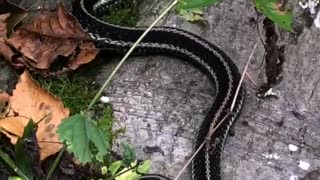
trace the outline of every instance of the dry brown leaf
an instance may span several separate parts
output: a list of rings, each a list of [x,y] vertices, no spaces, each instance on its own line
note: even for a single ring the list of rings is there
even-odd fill
[[[87,63],[94,59],[98,52],[98,51],[92,43],[85,40],[90,40],[89,36],[83,31],[80,25],[73,16],[69,14],[62,4],[61,2],[56,12],[44,11],[38,16],[34,17],[33,21],[29,24],[24,25],[16,31],[8,41],[9,44],[20,51],[24,56],[28,58],[27,64],[37,69],[48,70],[53,63],[59,59],[58,57],[61,56],[67,57],[71,60],[65,68],[76,69],[79,65]],[[80,51],[76,52],[79,46]]]
[[[8,94],[4,92],[0,92],[0,102],[5,102],[9,101],[9,95]]]
[[[11,140],[12,143],[15,144],[17,140],[17,137],[22,137],[25,125],[26,126],[28,122],[28,121],[26,118],[22,117],[16,117],[11,116],[1,119],[0,123],[0,127],[4,129],[3,133],[7,135]],[[14,135],[16,136],[13,136]]]
[[[4,57],[4,59],[10,62],[11,61],[14,54],[13,50],[6,44],[5,40],[0,37],[0,56]]]
[[[25,67],[23,63],[24,62],[23,57],[15,56],[17,57],[13,56],[16,54],[14,52],[6,41],[6,36],[12,32],[14,27],[25,17],[27,16],[27,13],[19,10],[19,13],[18,11],[12,14],[8,13],[0,15],[0,56],[2,57],[9,62],[15,67],[18,69]]]
[[[65,56],[66,57],[70,55],[74,52],[78,45],[71,39],[60,40],[56,38],[46,37],[42,37],[34,33],[31,33],[27,31],[18,29],[14,34],[8,41],[12,45],[16,48],[19,49],[21,53],[29,59],[28,64],[35,68],[40,69],[48,69],[52,63],[56,60],[59,55]]]
[[[59,143],[58,136],[56,130],[61,121],[65,118],[69,116],[69,109],[63,107],[63,103],[57,98],[51,94],[40,87],[37,83],[33,81],[28,72],[24,72],[20,77],[20,81],[17,85],[14,91],[12,96],[10,96],[10,105],[11,109],[9,113],[10,116],[0,120],[0,126],[15,136],[6,133],[8,137],[10,137],[12,143],[16,143],[17,139],[16,136],[21,137],[23,132],[24,128],[28,122],[29,118],[37,122],[42,119],[43,119],[38,125],[37,138],[39,142],[41,160],[42,160],[51,155],[54,154],[60,150],[63,145]],[[18,116],[14,115],[18,114]]]
[[[83,43],[82,45],[81,43],[79,47],[81,51],[80,52],[74,59],[69,62],[68,67],[69,69],[73,70],[77,69],[80,65],[86,64],[90,62],[95,58],[99,51],[95,50],[95,47],[93,43]]]
[[[1,14],[0,17],[0,37],[4,37],[2,38],[6,37],[7,31],[7,25],[6,21],[10,15],[10,13],[5,13],[7,14]]]
[[[82,30],[81,26],[74,17],[70,14],[68,12],[65,8],[61,2],[58,7],[56,12],[47,11],[43,11],[39,16],[34,17],[33,21],[31,23],[23,25],[21,28],[22,29],[39,34],[45,36],[61,38],[68,38],[80,40],[88,40],[90,39],[88,35]]]
[[[10,15],[10,13],[5,13],[7,14],[1,14],[0,17],[0,56],[3,56],[7,61],[11,61],[12,57],[14,54],[14,53],[10,47],[6,44],[5,40],[7,32],[7,22],[6,22]]]

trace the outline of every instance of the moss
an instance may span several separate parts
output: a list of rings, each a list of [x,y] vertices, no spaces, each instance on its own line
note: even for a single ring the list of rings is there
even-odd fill
[[[109,15],[106,15],[103,17],[102,18],[104,21],[119,25],[132,27],[136,25],[139,19],[138,16],[139,12],[138,11],[138,7],[136,2],[134,1],[136,0],[129,0],[123,5],[122,9],[118,9],[114,11],[111,11]]]
[[[113,145],[112,144],[113,135],[112,131],[113,121],[114,118],[113,115],[113,111],[110,105],[108,105],[102,110],[102,114],[101,117],[97,117],[97,126],[101,128],[106,134],[107,139],[109,144]]]
[[[109,146],[112,147],[113,137],[114,139],[114,134],[112,130],[112,128],[114,120],[113,111],[110,105],[108,105],[104,107],[104,109],[96,113],[95,114],[94,119],[96,120],[98,128],[99,127],[104,132],[107,139],[107,143],[111,145]],[[100,162],[94,159],[94,163],[102,167],[106,164],[107,164],[111,163],[113,158],[111,154],[108,154],[103,158],[103,162]],[[96,147],[91,145],[90,148],[90,150],[96,154],[98,153],[98,151]]]
[[[82,78],[76,76],[70,77],[64,76],[60,76],[62,77],[56,77],[48,79],[44,79],[37,77],[36,78],[41,85],[41,86],[60,98],[66,107],[70,108],[71,114],[74,114],[82,112],[81,111],[86,109],[88,105],[94,97],[98,89],[93,83],[86,80]]]

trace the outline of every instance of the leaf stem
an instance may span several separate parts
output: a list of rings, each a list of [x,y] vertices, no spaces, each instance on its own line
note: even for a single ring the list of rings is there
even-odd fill
[[[99,90],[94,98],[89,105],[87,109],[87,113],[89,111],[96,102],[101,95],[103,91],[109,84],[116,73],[131,54],[133,51],[142,40],[159,21],[178,3],[178,0],[174,0],[165,10],[153,23],[149,26],[139,38],[133,45],[125,55],[116,67],[112,72],[111,74]]]
[[[61,159],[61,158],[67,147],[65,144],[64,144],[58,155],[55,159],[52,165],[51,166],[49,171],[46,177],[46,180],[49,180],[51,177],[54,171],[58,165]]]

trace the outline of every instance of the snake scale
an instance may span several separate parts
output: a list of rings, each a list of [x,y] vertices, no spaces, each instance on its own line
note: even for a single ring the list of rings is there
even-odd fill
[[[244,97],[244,89],[242,86],[232,113],[229,112],[235,93],[241,77],[238,69],[231,59],[220,49],[206,40],[198,36],[187,31],[171,27],[155,27],[147,35],[134,51],[135,55],[162,55],[175,57],[186,61],[193,65],[207,75],[214,84],[216,89],[215,100],[199,129],[195,142],[194,151],[205,141],[206,145],[202,148],[192,161],[192,178],[195,180],[222,180],[220,163],[225,142],[228,133],[235,120],[240,112]],[[74,15],[87,33],[91,36],[97,47],[109,49],[113,49],[119,52],[126,52],[146,29],[142,28],[132,28],[115,25],[102,21],[98,17],[122,6],[127,0],[77,0],[73,12]],[[214,132],[214,130],[217,125],[226,115],[228,116]],[[148,179],[162,179],[161,176]]]

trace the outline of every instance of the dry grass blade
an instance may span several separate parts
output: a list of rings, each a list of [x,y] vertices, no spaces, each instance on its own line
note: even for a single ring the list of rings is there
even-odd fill
[[[258,43],[255,43],[254,47],[251,53],[244,69],[242,73],[242,75],[238,86],[234,96],[233,101],[231,105],[230,110],[232,112],[236,102],[239,92],[243,82],[245,75],[246,77],[248,67],[249,67],[250,62],[256,49]]]

